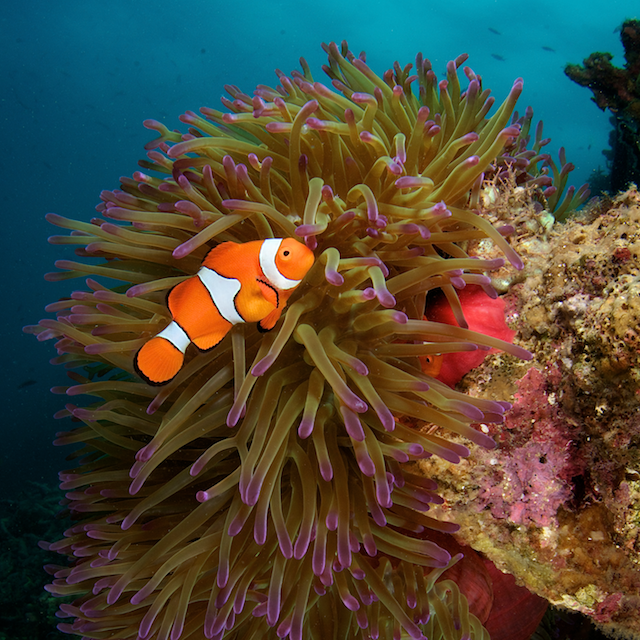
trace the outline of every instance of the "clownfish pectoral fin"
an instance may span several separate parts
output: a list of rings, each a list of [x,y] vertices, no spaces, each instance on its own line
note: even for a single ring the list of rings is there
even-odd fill
[[[182,367],[184,360],[184,353],[168,340],[162,337],[156,336],[147,342],[137,353],[134,360],[135,368],[140,376],[149,384],[157,386],[165,384],[175,377]]]
[[[276,288],[269,284],[258,279],[256,281],[263,299],[268,302],[275,307],[279,307],[280,298],[279,294]]]
[[[276,308],[258,323],[258,327],[259,331],[264,332],[270,331],[275,325],[280,317],[282,312],[282,308]]]

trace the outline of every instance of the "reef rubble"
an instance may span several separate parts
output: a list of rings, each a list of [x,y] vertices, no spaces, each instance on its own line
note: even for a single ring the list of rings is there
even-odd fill
[[[515,276],[512,270],[494,271],[494,286],[505,295],[507,322],[518,333],[513,341],[535,354],[529,363],[501,353],[491,354],[461,381],[460,388],[469,394],[496,399],[511,399],[513,406],[503,425],[481,426],[495,438],[498,447],[490,451],[473,446],[471,456],[456,466],[434,457],[419,463],[429,477],[439,477],[439,489],[445,500],[439,515],[461,524],[459,540],[488,556],[501,570],[514,575],[518,582],[554,604],[588,615],[609,636],[640,639],[640,194],[635,186],[618,196],[595,199],[564,223],[557,223],[526,188],[490,184],[484,191],[484,214],[495,224],[513,225],[512,243],[526,264]],[[483,240],[472,249],[476,255],[489,259],[496,249]]]

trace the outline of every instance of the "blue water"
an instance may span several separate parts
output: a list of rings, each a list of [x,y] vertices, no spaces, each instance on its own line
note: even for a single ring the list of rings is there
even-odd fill
[[[221,2],[212,0],[133,2],[129,0],[59,0],[55,2],[23,0],[0,14],[0,124],[2,135],[0,162],[2,241],[4,259],[2,331],[5,350],[0,375],[3,398],[0,485],[4,496],[19,490],[26,480],[53,481],[65,455],[50,445],[56,430],[69,427],[51,418],[67,399],[49,394],[49,387],[66,382],[63,369],[47,364],[54,348],[20,332],[23,325],[39,321],[44,305],[70,292],[75,281],[53,285],[42,279],[64,252],[45,243],[54,230],[43,220],[46,212],[89,220],[101,189],[115,189],[120,175],[131,175],[143,153],[143,144],[155,135],[142,127],[143,119],[154,118],[178,128],[178,114],[204,105],[218,107],[225,83],[236,84],[249,93],[257,83],[276,84],[275,67],[289,73],[304,55],[319,79],[324,58],[320,42],[347,39],[353,51],[366,50],[369,64],[380,74],[396,60],[409,63],[420,49],[440,74],[448,61],[464,51],[470,54],[469,63],[501,102],[516,77],[523,77],[525,89],[518,110],[532,104],[536,119],[543,118],[554,154],[564,144],[569,159],[577,165],[572,181],[579,186],[604,160],[601,152],[607,145],[608,119],[590,99],[590,92],[570,82],[562,73],[566,62],[579,63],[593,51],[611,51],[616,65],[624,64],[617,28],[626,17],[638,17],[637,0],[538,1],[535,5],[508,0],[431,2],[332,0],[317,4],[282,1]]]

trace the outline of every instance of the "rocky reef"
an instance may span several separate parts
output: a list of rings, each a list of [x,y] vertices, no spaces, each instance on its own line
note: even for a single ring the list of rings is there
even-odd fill
[[[461,381],[460,387],[470,394],[491,398],[511,398],[513,406],[502,427],[486,426],[499,445],[495,450],[473,449],[471,457],[454,466],[434,458],[419,462],[425,472],[437,478],[446,501],[441,514],[461,524],[461,540],[487,555],[501,569],[516,576],[518,582],[557,605],[586,614],[611,637],[640,638],[640,420],[640,195],[635,187],[613,199],[595,200],[563,225],[531,199],[531,192],[514,184],[489,186],[484,193],[485,212],[495,223],[515,226],[512,243],[525,262],[525,269],[517,274],[495,272],[494,285],[505,293],[507,321],[517,333],[514,342],[529,349],[535,357],[526,363],[504,354],[491,354]],[[473,250],[484,259],[491,256],[494,248],[481,241]]]
[[[609,139],[611,149],[603,152],[607,158],[610,171],[610,188],[615,192],[624,189],[630,181],[640,182],[640,20],[629,19],[624,21],[620,28],[621,43],[624,50],[625,65],[621,68],[614,66],[611,62],[613,55],[607,52],[594,52],[583,60],[583,65],[569,64],[565,66],[565,74],[573,81],[581,86],[589,88],[593,94],[592,99],[601,110],[609,109],[612,114],[611,122],[613,127]]]

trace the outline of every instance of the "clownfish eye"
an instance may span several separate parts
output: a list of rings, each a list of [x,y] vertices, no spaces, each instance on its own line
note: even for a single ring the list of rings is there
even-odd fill
[[[289,256],[290,252],[289,250],[285,250],[283,253],[283,254],[285,257]]]

